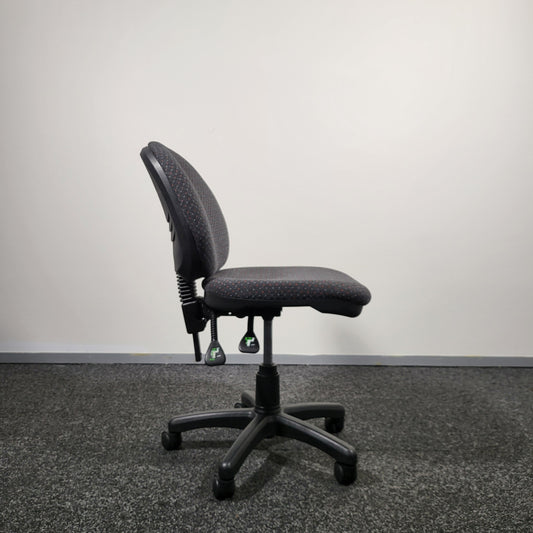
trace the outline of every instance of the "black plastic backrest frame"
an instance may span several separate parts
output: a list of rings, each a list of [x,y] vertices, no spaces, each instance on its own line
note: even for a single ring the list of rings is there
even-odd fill
[[[185,279],[191,281],[205,276],[204,268],[197,251],[197,247],[193,236],[182,214],[174,192],[162,167],[150,148],[146,146],[140,154],[155,187],[168,222],[172,240],[175,271]]]

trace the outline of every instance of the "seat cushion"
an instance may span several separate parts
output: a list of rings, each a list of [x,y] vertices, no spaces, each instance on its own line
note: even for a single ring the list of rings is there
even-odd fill
[[[371,295],[367,288],[346,274],[329,268],[311,267],[247,267],[221,270],[204,280],[205,301],[208,306],[219,311],[241,313],[245,314],[260,310],[277,309],[291,306],[309,306],[321,312],[337,314],[354,317],[360,314],[362,307],[370,301]]]

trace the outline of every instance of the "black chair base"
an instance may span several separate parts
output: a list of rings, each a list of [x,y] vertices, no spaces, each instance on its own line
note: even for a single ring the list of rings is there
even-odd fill
[[[339,483],[347,485],[355,481],[357,473],[357,456],[354,448],[334,435],[343,429],[345,412],[344,407],[337,403],[306,403],[290,404],[283,407],[279,405],[279,377],[276,366],[262,364],[256,378],[256,393],[244,392],[240,402],[236,404],[234,409],[200,412],[178,416],[171,419],[168,425],[168,432],[162,433],[162,442],[165,449],[172,450],[181,447],[181,433],[190,430],[211,427],[225,427],[238,428],[243,430],[219,464],[218,471],[213,483],[213,493],[219,499],[232,497],[235,489],[234,478],[248,455],[263,439],[279,436],[295,439],[310,444],[330,455],[335,459],[334,475]],[[306,422],[307,419],[325,417],[325,430]]]

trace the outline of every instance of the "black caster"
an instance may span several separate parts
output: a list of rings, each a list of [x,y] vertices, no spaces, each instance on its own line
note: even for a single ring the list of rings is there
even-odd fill
[[[241,396],[241,401],[234,404],[235,409],[236,408],[249,408],[254,407],[254,402],[253,398],[250,397],[252,393],[246,392]]]
[[[215,497],[219,500],[230,498],[233,496],[235,489],[235,484],[234,480],[221,480],[218,475],[215,475],[212,486],[213,492]]]
[[[327,432],[334,434],[341,432],[344,426],[344,417],[336,418],[328,417],[326,418],[325,419],[325,428]]]
[[[175,450],[179,448],[182,442],[181,433],[171,433],[164,431],[161,436],[162,446],[167,450]]]
[[[355,482],[357,475],[357,470],[356,465],[349,465],[337,462],[336,462],[334,466],[334,474],[336,479],[340,484],[345,485],[349,485]]]

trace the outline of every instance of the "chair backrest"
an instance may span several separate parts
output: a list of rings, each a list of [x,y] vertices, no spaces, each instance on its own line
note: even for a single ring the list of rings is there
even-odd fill
[[[184,278],[190,281],[213,274],[223,266],[227,259],[229,251],[229,238],[226,223],[217,200],[205,182],[194,168],[182,157],[159,142],[150,142],[141,152],[141,156],[157,191],[170,227],[174,250],[175,271]]]

